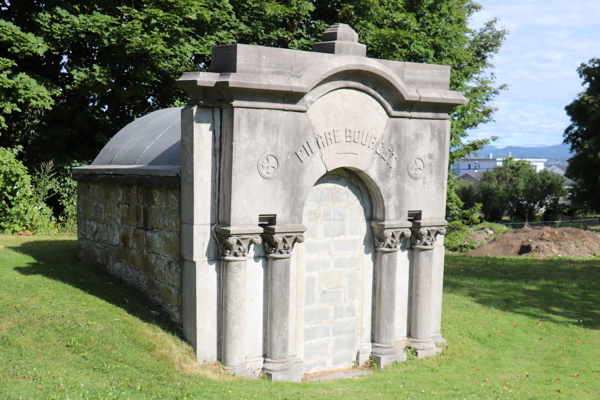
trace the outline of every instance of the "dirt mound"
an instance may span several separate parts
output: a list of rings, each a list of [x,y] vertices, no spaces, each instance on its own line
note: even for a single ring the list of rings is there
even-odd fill
[[[552,256],[579,257],[589,257],[600,256],[600,236],[594,232],[573,228],[534,227],[526,226],[521,229],[508,231],[489,242],[466,254],[470,256],[505,256],[532,255],[540,258]]]

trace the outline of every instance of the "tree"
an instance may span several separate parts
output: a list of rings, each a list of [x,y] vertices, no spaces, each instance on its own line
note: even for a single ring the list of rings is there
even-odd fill
[[[157,109],[185,104],[187,96],[174,82],[185,71],[210,69],[211,47],[219,44],[240,43],[308,50],[326,28],[336,22],[348,23],[359,33],[360,41],[368,45],[368,57],[414,62],[445,64],[452,66],[451,89],[462,91],[471,102],[452,111],[451,163],[483,147],[488,140],[465,141],[468,130],[491,120],[494,109],[488,104],[501,88],[494,85],[494,75],[490,73],[491,58],[499,49],[508,31],[496,28],[496,20],[491,20],[479,31],[468,28],[469,18],[482,8],[472,0],[218,0],[121,0],[116,2],[107,0],[36,0],[22,1],[0,0],[0,87],[12,90],[0,95],[0,146],[11,148],[22,144],[23,150],[19,156],[31,170],[44,161],[54,160],[60,170],[74,161],[91,161],[110,138],[123,127],[135,119]],[[447,213],[449,221],[470,221],[478,210],[463,210],[450,175]],[[18,91],[12,82],[21,82]]]
[[[39,122],[39,117],[44,110],[50,110],[54,103],[54,96],[58,94],[47,82],[34,71],[28,72],[15,72],[19,67],[20,62],[28,58],[42,56],[48,49],[42,39],[30,33],[23,33],[20,28],[9,22],[0,19],[0,44],[4,51],[0,56],[0,133],[11,133],[13,143],[19,143],[26,132],[35,129],[35,125]],[[7,117],[11,123],[10,129],[6,122]],[[11,113],[18,118],[10,118]]]
[[[564,143],[569,144],[573,157],[569,159],[568,177],[576,181],[576,185],[573,190],[573,202],[581,207],[600,212],[600,174],[596,171],[600,170],[600,59],[595,58],[590,60],[587,64],[582,64],[577,71],[583,80],[583,85],[587,85],[586,90],[578,95],[572,103],[565,107],[567,113],[571,119],[572,123],[566,130],[564,134]]]
[[[0,55],[5,65],[12,65],[7,77],[32,76],[38,86],[31,86],[31,93],[37,93],[36,113],[13,110],[0,137],[0,146],[11,147],[17,142],[23,145],[25,162],[35,164],[51,158],[64,160],[93,158],[111,136],[133,119],[160,108],[183,104],[187,97],[174,83],[184,70],[209,70],[211,49],[214,45],[234,42],[308,50],[326,27],[336,22],[348,23],[358,31],[362,42],[368,45],[368,56],[396,60],[445,64],[452,66],[451,87],[464,93],[472,101],[453,112],[452,154],[450,162],[482,147],[484,142],[463,143],[467,129],[490,120],[493,109],[487,103],[500,90],[493,86],[494,76],[486,73],[492,56],[498,50],[507,31],[495,29],[494,19],[478,32],[468,28],[468,19],[481,8],[471,0],[364,0],[342,1],[209,0],[202,2],[187,0],[94,1],[80,0],[14,1],[0,0],[0,18],[4,40],[0,44]],[[33,43],[31,51],[15,50],[8,30]]]
[[[484,173],[483,179],[477,188],[475,196],[482,205],[482,211],[487,221],[500,221],[506,213],[510,218],[532,221],[542,210],[550,209],[555,211],[566,194],[563,177],[545,170],[538,173],[527,161],[509,158],[504,160],[502,165]]]

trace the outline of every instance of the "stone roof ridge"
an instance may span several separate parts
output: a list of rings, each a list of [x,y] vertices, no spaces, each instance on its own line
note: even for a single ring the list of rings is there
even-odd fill
[[[340,41],[358,43],[358,35],[349,25],[341,23],[337,23],[330,26],[327,30],[323,32],[322,37],[322,41]]]
[[[329,53],[339,55],[349,55],[366,57],[366,47],[364,44],[358,43],[358,35],[349,25],[341,23],[335,23],[322,33],[322,41],[313,44],[313,52]]]

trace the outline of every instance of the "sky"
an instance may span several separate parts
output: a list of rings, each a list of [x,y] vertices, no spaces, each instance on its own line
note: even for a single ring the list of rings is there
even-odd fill
[[[495,122],[488,123],[469,131],[469,139],[480,139],[498,135],[500,139],[492,144],[498,146],[544,146],[562,144],[564,130],[570,125],[570,120],[565,111],[565,106],[571,103],[584,88],[577,72],[578,66],[592,58],[600,58],[600,0],[475,0],[484,8],[473,16],[469,26],[473,29],[478,29],[487,21],[498,18],[497,27],[508,29],[509,33],[499,53],[494,56],[492,63],[496,67],[493,71],[497,78],[496,84],[508,84],[508,89],[501,92],[490,105],[498,108],[494,115]]]

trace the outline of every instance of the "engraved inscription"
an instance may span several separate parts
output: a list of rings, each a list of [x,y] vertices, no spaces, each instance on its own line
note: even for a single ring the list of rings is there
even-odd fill
[[[421,179],[424,175],[425,169],[425,165],[424,161],[420,158],[416,158],[409,162],[409,163],[407,168],[409,176],[414,179],[416,180]]]
[[[279,167],[279,162],[275,155],[269,153],[261,158],[258,162],[257,168],[259,173],[263,178],[268,179],[272,178],[278,169]]]
[[[380,137],[365,130],[344,128],[346,129],[333,129],[316,135],[315,139],[306,142],[294,153],[301,163],[306,163],[312,156],[317,148],[322,149],[340,143],[350,144],[364,147],[375,152],[391,169],[393,164],[398,158],[394,151],[390,145],[382,141]],[[358,152],[337,152],[338,155],[358,155]]]
[[[295,152],[295,154],[299,160],[303,163],[307,160],[314,154],[313,145],[308,141],[304,143],[303,143],[299,150]]]

